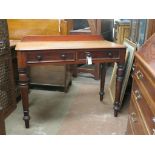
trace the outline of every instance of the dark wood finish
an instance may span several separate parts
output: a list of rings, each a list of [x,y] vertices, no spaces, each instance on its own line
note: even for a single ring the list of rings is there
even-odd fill
[[[155,32],[155,19],[148,19],[148,26],[147,33],[146,36],[147,34],[147,39],[151,37]]]
[[[118,63],[117,73],[116,78],[116,88],[115,93],[116,93],[114,105],[114,116],[117,117],[118,112],[120,109],[120,105],[119,100],[120,102],[120,96],[123,79],[124,73],[124,65],[120,63]]]
[[[128,119],[129,117],[128,126],[129,124],[130,128],[128,128],[129,133],[127,134],[132,134],[132,132],[137,135],[142,135],[147,134],[147,131],[144,124],[142,117],[141,118],[140,113],[136,104],[135,103],[134,99],[132,97],[131,100],[130,104],[131,104],[129,108],[129,115]]]
[[[74,40],[73,42],[71,38],[77,37],[77,35],[75,36],[71,35],[70,37],[71,41],[57,41],[45,42],[47,41],[37,42],[33,41],[29,42],[25,41],[22,42],[17,44],[16,48],[18,56],[19,81],[21,92],[23,104],[24,113],[24,117],[26,128],[30,127],[29,126],[29,118],[30,120],[28,106],[29,108],[28,95],[28,84],[29,78],[28,80],[27,70],[28,66],[37,65],[45,65],[53,63],[56,64],[82,64],[86,63],[86,58],[83,57],[89,52],[90,55],[92,55],[92,59],[93,63],[103,63],[116,62],[119,64],[117,77],[116,88],[116,96],[114,106],[114,115],[116,116],[120,109],[120,96],[121,86],[123,78],[123,67],[125,59],[126,48],[122,45],[106,41],[98,41],[94,40],[94,41],[87,39],[90,41],[74,41],[77,39],[72,39]],[[71,58],[67,59],[62,59],[61,54],[67,52],[70,56],[71,54]],[[37,60],[36,61],[35,56],[37,56],[37,53],[41,53],[44,57],[44,59]],[[103,80],[105,79],[102,79],[102,90],[103,88]],[[109,56],[109,51],[111,51],[112,55],[110,54]],[[67,38],[70,36],[63,36]],[[40,46],[40,42],[41,43],[42,46]],[[91,34],[89,37],[91,38]],[[103,90],[100,91],[103,92]],[[60,38],[62,37],[61,35]]]
[[[133,81],[132,92],[131,97],[132,99],[130,103],[130,107],[131,107],[133,103],[137,109],[138,112],[139,110],[139,118],[142,120],[139,122],[141,127],[135,126],[131,123],[127,128],[127,134],[155,134],[155,95],[154,97],[155,91],[155,43],[155,33],[153,36],[148,39],[145,43],[138,51],[135,55],[135,60],[134,65],[135,67],[133,75]],[[135,128],[135,132],[131,132],[131,128]],[[142,128],[143,125],[143,129],[144,133],[138,128]],[[129,125],[130,118],[128,119],[128,123]]]
[[[92,74],[94,75],[94,79],[97,80],[99,80],[100,76],[100,64],[95,64],[95,68],[93,73]]]
[[[78,52],[78,60],[85,60],[87,55],[91,56],[94,60],[100,60],[104,58],[111,59],[116,59],[114,58],[119,59],[119,53],[115,51],[118,51],[114,49],[111,50],[105,50],[105,52],[95,51],[90,51],[90,53],[88,49],[88,51],[86,50]]]
[[[102,63],[101,65],[100,63],[100,74],[101,72],[100,76],[100,80],[101,78],[100,83],[100,93],[99,91],[100,97],[100,101],[103,101],[104,91],[105,80],[106,72],[106,64]]]
[[[137,103],[137,107],[139,108],[142,113],[144,118],[145,118],[145,122],[147,125],[147,130],[149,130],[148,132],[152,134],[153,134],[153,130],[151,130],[155,128],[155,124],[152,120],[152,119],[154,116],[154,115],[151,109],[152,109],[150,105],[146,104],[148,100],[144,99],[147,98],[147,94],[144,93],[143,89],[136,79],[134,79],[132,94],[132,95],[134,99],[135,103]]]
[[[67,51],[63,51],[58,53],[57,51],[53,51],[52,54],[49,49],[49,51],[43,50],[45,51],[28,52],[27,51],[27,55],[28,63],[32,63],[43,62],[47,62],[49,61],[56,62],[67,61],[65,60],[70,61],[75,61],[75,53]]]

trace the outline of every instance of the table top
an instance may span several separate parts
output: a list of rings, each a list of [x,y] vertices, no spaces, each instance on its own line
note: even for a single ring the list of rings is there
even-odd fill
[[[104,40],[95,40],[93,41],[33,41],[19,42],[16,44],[16,48],[14,48],[18,51],[22,51],[37,50],[41,50],[58,49],[95,49],[112,48],[125,48],[125,46],[120,44],[116,44],[116,43]]]
[[[20,40],[10,40],[10,47],[15,46],[16,46],[16,44],[20,42]]]

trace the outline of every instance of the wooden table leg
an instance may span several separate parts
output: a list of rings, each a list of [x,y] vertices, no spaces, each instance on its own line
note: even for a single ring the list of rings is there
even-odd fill
[[[30,118],[29,113],[29,107],[28,94],[28,90],[29,92],[28,87],[28,80],[29,82],[27,74],[27,70],[25,68],[23,69],[18,69],[19,75],[19,85],[22,99],[23,109],[24,116],[23,119],[25,122],[25,127],[28,128],[29,128],[29,122]]]
[[[99,80],[100,78],[100,64],[98,62],[96,65],[95,63],[95,67],[94,76],[95,80]]]
[[[116,82],[115,98],[114,105],[114,116],[117,117],[118,113],[120,110],[120,99],[122,84],[124,76],[124,66],[125,65],[121,64],[118,63],[117,71]]]
[[[103,101],[104,89],[105,82],[106,70],[106,64],[102,64],[104,63],[100,64],[100,92],[99,93],[100,97],[100,101]]]

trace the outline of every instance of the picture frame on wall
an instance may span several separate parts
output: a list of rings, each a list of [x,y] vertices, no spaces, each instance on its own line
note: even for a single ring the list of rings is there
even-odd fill
[[[146,38],[147,24],[147,19],[139,19],[139,28],[137,42],[137,46],[138,48],[144,44]]]
[[[140,25],[139,21],[140,23],[139,19],[132,19],[130,25],[130,37],[129,38],[132,42],[137,43],[138,36],[139,30],[139,23]]]
[[[121,93],[120,100],[121,104],[120,102],[121,105],[124,97],[128,82],[130,74],[131,71],[134,58],[134,53],[136,50],[136,44],[129,40],[125,38],[123,43],[126,47],[126,53],[125,68],[124,79],[123,81]],[[114,103],[115,97],[116,81],[116,80],[117,64],[118,63],[115,63],[113,68],[112,75],[110,81],[109,88],[108,88],[112,103],[113,101]]]

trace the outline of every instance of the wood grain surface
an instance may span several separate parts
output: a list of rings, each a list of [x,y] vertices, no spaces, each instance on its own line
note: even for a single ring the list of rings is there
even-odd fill
[[[17,43],[16,48],[16,50],[37,50],[54,49],[80,49],[99,48],[99,49],[102,48],[125,48],[125,46],[111,42],[103,40],[104,41],[40,41],[34,42],[36,41],[30,42],[21,42]]]

